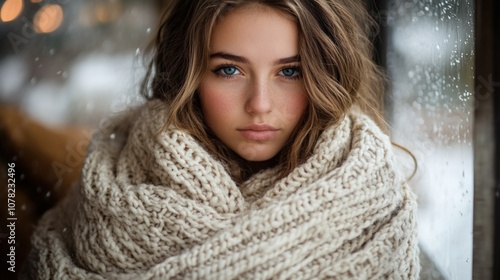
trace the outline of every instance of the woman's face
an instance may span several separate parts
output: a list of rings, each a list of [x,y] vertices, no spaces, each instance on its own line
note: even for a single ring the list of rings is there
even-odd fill
[[[214,28],[210,42],[210,53],[209,64],[199,89],[200,98],[205,122],[217,137],[240,156],[249,161],[264,161],[273,158],[283,147],[306,110],[308,102],[300,70],[297,25],[293,21],[274,10],[260,6],[248,6],[231,11],[222,18]]]

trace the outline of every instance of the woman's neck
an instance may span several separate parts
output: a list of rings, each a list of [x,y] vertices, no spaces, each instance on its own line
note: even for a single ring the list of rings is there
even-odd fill
[[[276,156],[266,161],[248,161],[247,163],[251,171],[251,173],[252,175],[257,173],[262,170],[273,167],[274,166],[278,163],[277,157]]]

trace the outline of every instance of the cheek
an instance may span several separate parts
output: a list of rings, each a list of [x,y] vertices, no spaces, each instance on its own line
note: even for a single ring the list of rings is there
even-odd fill
[[[296,97],[296,98],[291,101],[291,106],[290,104],[291,109],[290,114],[294,114],[297,119],[300,119],[308,106],[308,100],[306,94],[303,92]]]
[[[232,100],[231,95],[227,93],[224,89],[212,83],[202,83],[199,89],[200,98],[202,109],[203,115],[208,125],[211,126],[215,122],[227,121],[227,117],[230,113],[232,108],[234,108],[234,100]]]
[[[309,104],[307,96],[304,90],[294,90],[296,91],[288,92],[280,98],[281,108],[281,113],[284,118],[290,123],[297,123],[303,115]]]

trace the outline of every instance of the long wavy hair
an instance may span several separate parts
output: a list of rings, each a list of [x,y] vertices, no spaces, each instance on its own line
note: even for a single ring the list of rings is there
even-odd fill
[[[377,28],[361,1],[345,0],[174,0],[169,3],[163,16],[155,38],[150,45],[151,59],[146,76],[142,84],[142,94],[148,99],[160,99],[169,104],[170,109],[167,113],[165,128],[172,126],[187,132],[200,141],[204,147],[227,166],[232,166],[237,163],[238,168],[229,168],[234,179],[241,183],[252,173],[245,162],[216,138],[204,122],[197,90],[200,84],[209,61],[209,43],[213,29],[221,17],[232,10],[248,5],[263,5],[276,10],[290,17],[296,22],[299,32],[299,55],[301,59],[301,72],[309,102],[306,112],[288,141],[278,155],[276,160],[281,169],[280,178],[284,177],[300,164],[304,162],[311,153],[322,131],[338,122],[353,105],[357,106],[372,117],[381,127],[385,129],[382,113],[383,78],[379,69],[372,60],[372,46],[369,38]]]

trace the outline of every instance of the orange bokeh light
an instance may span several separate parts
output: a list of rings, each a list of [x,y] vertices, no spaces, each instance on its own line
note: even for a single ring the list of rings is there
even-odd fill
[[[0,13],[0,18],[2,22],[7,22],[11,21],[15,19],[20,15],[23,8],[24,4],[22,0],[8,0],[2,5]]]
[[[49,33],[55,31],[61,24],[63,20],[64,15],[61,6],[54,4],[44,5],[35,15],[34,18],[34,24],[35,28],[38,33]]]

